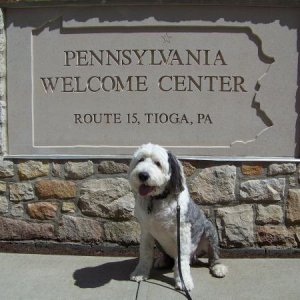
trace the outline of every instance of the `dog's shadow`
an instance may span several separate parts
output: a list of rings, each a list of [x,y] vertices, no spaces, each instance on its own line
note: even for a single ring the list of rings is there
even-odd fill
[[[97,288],[109,283],[111,280],[122,281],[129,281],[130,274],[134,269],[138,262],[138,258],[134,259],[127,259],[123,261],[117,261],[105,263],[101,265],[93,267],[88,267],[76,270],[73,274],[73,277],[75,281],[74,285],[78,286],[80,288]],[[160,269],[158,270],[152,270],[151,273],[150,278],[152,278],[165,283],[172,286],[174,285],[174,281],[172,277],[164,275],[173,271],[170,269]],[[200,263],[193,267],[206,267],[206,264]]]
[[[129,259],[122,261],[117,261],[105,263],[101,265],[93,267],[88,267],[76,270],[73,274],[73,277],[75,281],[75,285],[81,288],[95,288],[103,286],[108,283],[112,280],[123,281],[128,281],[130,273],[133,271],[138,261],[137,259]]]

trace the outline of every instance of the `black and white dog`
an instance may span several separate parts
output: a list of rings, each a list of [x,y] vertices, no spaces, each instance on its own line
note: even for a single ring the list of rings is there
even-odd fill
[[[137,282],[148,279],[153,263],[154,248],[155,242],[159,244],[159,248],[163,249],[163,255],[154,263],[155,267],[165,267],[170,261],[171,257],[174,261],[174,271],[175,287],[182,290],[183,286],[179,274],[178,268],[176,212],[177,200],[181,208],[180,215],[181,262],[182,268],[182,274],[185,285],[188,290],[192,290],[194,286],[190,271],[190,263],[197,259],[197,256],[204,251],[208,254],[209,261],[209,265],[212,275],[219,277],[224,277],[228,270],[226,266],[220,263],[218,252],[218,238],[216,230],[212,224],[205,216],[198,206],[194,203],[190,196],[187,188],[182,166],[178,159],[170,152],[160,146],[152,144],[147,144],[140,147],[134,154],[129,169],[129,180],[136,198],[135,209],[135,214],[141,226],[140,256],[138,265],[132,274],[130,278]]]

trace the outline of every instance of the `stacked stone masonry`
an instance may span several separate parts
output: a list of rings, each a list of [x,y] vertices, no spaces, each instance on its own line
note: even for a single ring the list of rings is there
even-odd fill
[[[45,241],[49,243],[69,243],[120,247],[138,245],[140,229],[133,215],[134,205],[134,198],[127,179],[128,161],[38,161],[34,160],[24,161],[15,161],[1,160],[0,168],[0,240],[9,242],[36,241]],[[268,248],[291,249],[300,248],[300,186],[299,165],[292,163],[270,164],[259,165],[242,163],[207,166],[201,161],[185,161],[183,162],[189,188],[193,199],[216,225],[219,236],[221,248],[229,249],[242,248],[255,250]]]

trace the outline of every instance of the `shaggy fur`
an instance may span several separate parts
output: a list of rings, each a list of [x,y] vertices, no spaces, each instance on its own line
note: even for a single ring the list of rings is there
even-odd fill
[[[180,214],[181,221],[180,227],[182,276],[187,290],[192,290],[194,286],[190,271],[190,263],[194,262],[200,254],[208,253],[210,272],[217,277],[224,277],[228,271],[226,266],[220,263],[218,251],[218,238],[217,233],[213,225],[205,216],[198,206],[191,199],[187,188],[182,166],[178,159],[171,153],[157,145],[147,144],[142,146],[134,153],[129,170],[129,180],[136,198],[135,210],[135,214],[141,226],[140,256],[138,265],[129,278],[137,282],[148,279],[150,271],[153,265],[153,252],[155,241],[162,251],[162,255],[158,258],[154,264],[155,267],[165,267],[170,265],[174,260],[174,271],[175,287],[182,290],[183,286],[178,273],[177,236],[176,209],[178,200],[181,209]]]

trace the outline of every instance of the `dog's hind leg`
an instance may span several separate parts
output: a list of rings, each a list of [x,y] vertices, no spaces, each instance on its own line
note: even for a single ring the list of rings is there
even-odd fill
[[[205,234],[207,238],[208,242],[208,254],[209,266],[211,274],[216,277],[220,278],[225,277],[228,272],[228,270],[227,266],[226,266],[220,262],[219,253],[218,238],[216,229],[214,227],[210,221],[206,222],[206,227]]]

